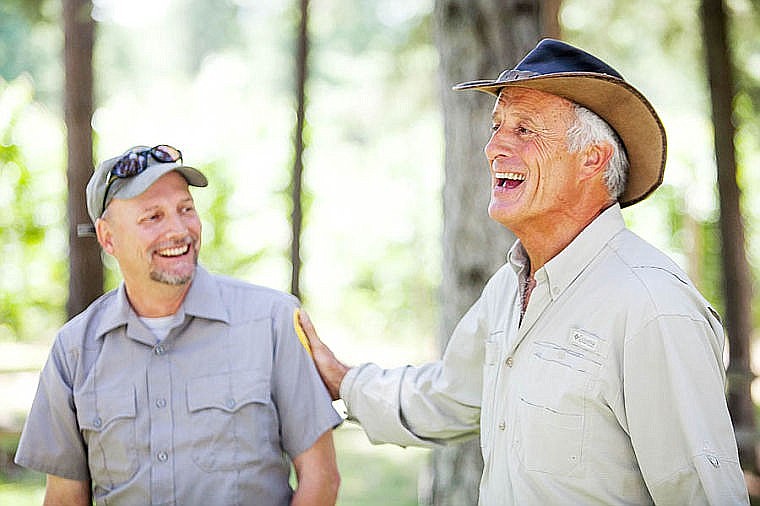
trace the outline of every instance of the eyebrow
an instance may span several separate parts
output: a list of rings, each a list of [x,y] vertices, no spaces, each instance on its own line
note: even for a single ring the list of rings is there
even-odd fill
[[[154,204],[156,205],[150,205],[141,209],[141,213],[149,212],[154,210],[159,209],[162,207],[164,207],[159,204]],[[194,200],[191,195],[186,197],[177,202],[179,203],[177,204],[184,204],[189,202],[193,202],[194,204]]]

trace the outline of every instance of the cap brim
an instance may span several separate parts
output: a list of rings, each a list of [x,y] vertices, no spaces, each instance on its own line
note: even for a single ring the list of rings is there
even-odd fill
[[[198,169],[174,162],[151,165],[148,169],[133,177],[115,180],[108,201],[114,198],[125,199],[133,198],[138,196],[144,192],[153,184],[164,175],[170,172],[175,171],[179,172],[187,181],[189,185],[199,187],[204,187],[208,185],[207,179]]]
[[[617,133],[626,149],[630,165],[630,170],[626,189],[620,199],[621,206],[626,207],[641,201],[649,195],[662,183],[666,159],[666,135],[661,121],[651,104],[641,93],[623,80],[604,74],[574,72],[532,76],[511,81],[485,80],[471,81],[455,85],[453,90],[479,90],[496,96],[503,87],[520,87],[534,89],[559,96],[585,107],[603,118]]]

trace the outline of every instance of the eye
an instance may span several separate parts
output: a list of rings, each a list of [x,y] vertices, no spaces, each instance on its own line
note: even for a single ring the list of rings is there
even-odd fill
[[[531,130],[523,126],[518,126],[515,130],[517,134],[523,136],[532,134]]]
[[[152,212],[143,216],[141,220],[143,222],[154,222],[158,221],[161,217],[161,214],[158,212]]]
[[[494,132],[495,132],[500,128],[500,124],[496,123],[493,123],[491,126],[491,131]]]

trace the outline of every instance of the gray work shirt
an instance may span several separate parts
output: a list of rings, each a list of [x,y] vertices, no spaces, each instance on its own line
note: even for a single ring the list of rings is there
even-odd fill
[[[341,422],[310,358],[294,332],[294,314],[298,301],[290,295],[211,274],[199,267],[180,311],[182,323],[159,343],[129,305],[123,286],[105,295],[64,326],[57,337],[40,378],[40,384],[18,448],[15,462],[28,468],[74,480],[91,480],[97,504],[239,504],[286,505],[292,496],[289,479],[291,459],[311,447],[320,436]]]
[[[614,205],[594,221],[559,254],[535,273],[536,284],[521,321],[521,289],[528,266],[523,248],[518,242],[510,253],[509,261],[489,282],[480,298],[457,325],[441,361],[423,366],[383,370],[371,363],[350,370],[340,388],[351,417],[357,419],[374,442],[430,446],[480,434],[484,465],[480,489],[481,506],[583,504],[748,505],[747,491],[738,460],[736,443],[724,395],[723,332],[717,315],[673,261],[625,228],[619,206]]]

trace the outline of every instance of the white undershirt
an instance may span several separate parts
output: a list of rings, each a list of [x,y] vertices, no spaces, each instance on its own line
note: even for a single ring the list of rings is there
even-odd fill
[[[162,317],[139,317],[142,322],[153,332],[159,342],[164,340],[172,329],[180,324],[182,320],[182,314],[178,312],[171,315]]]

